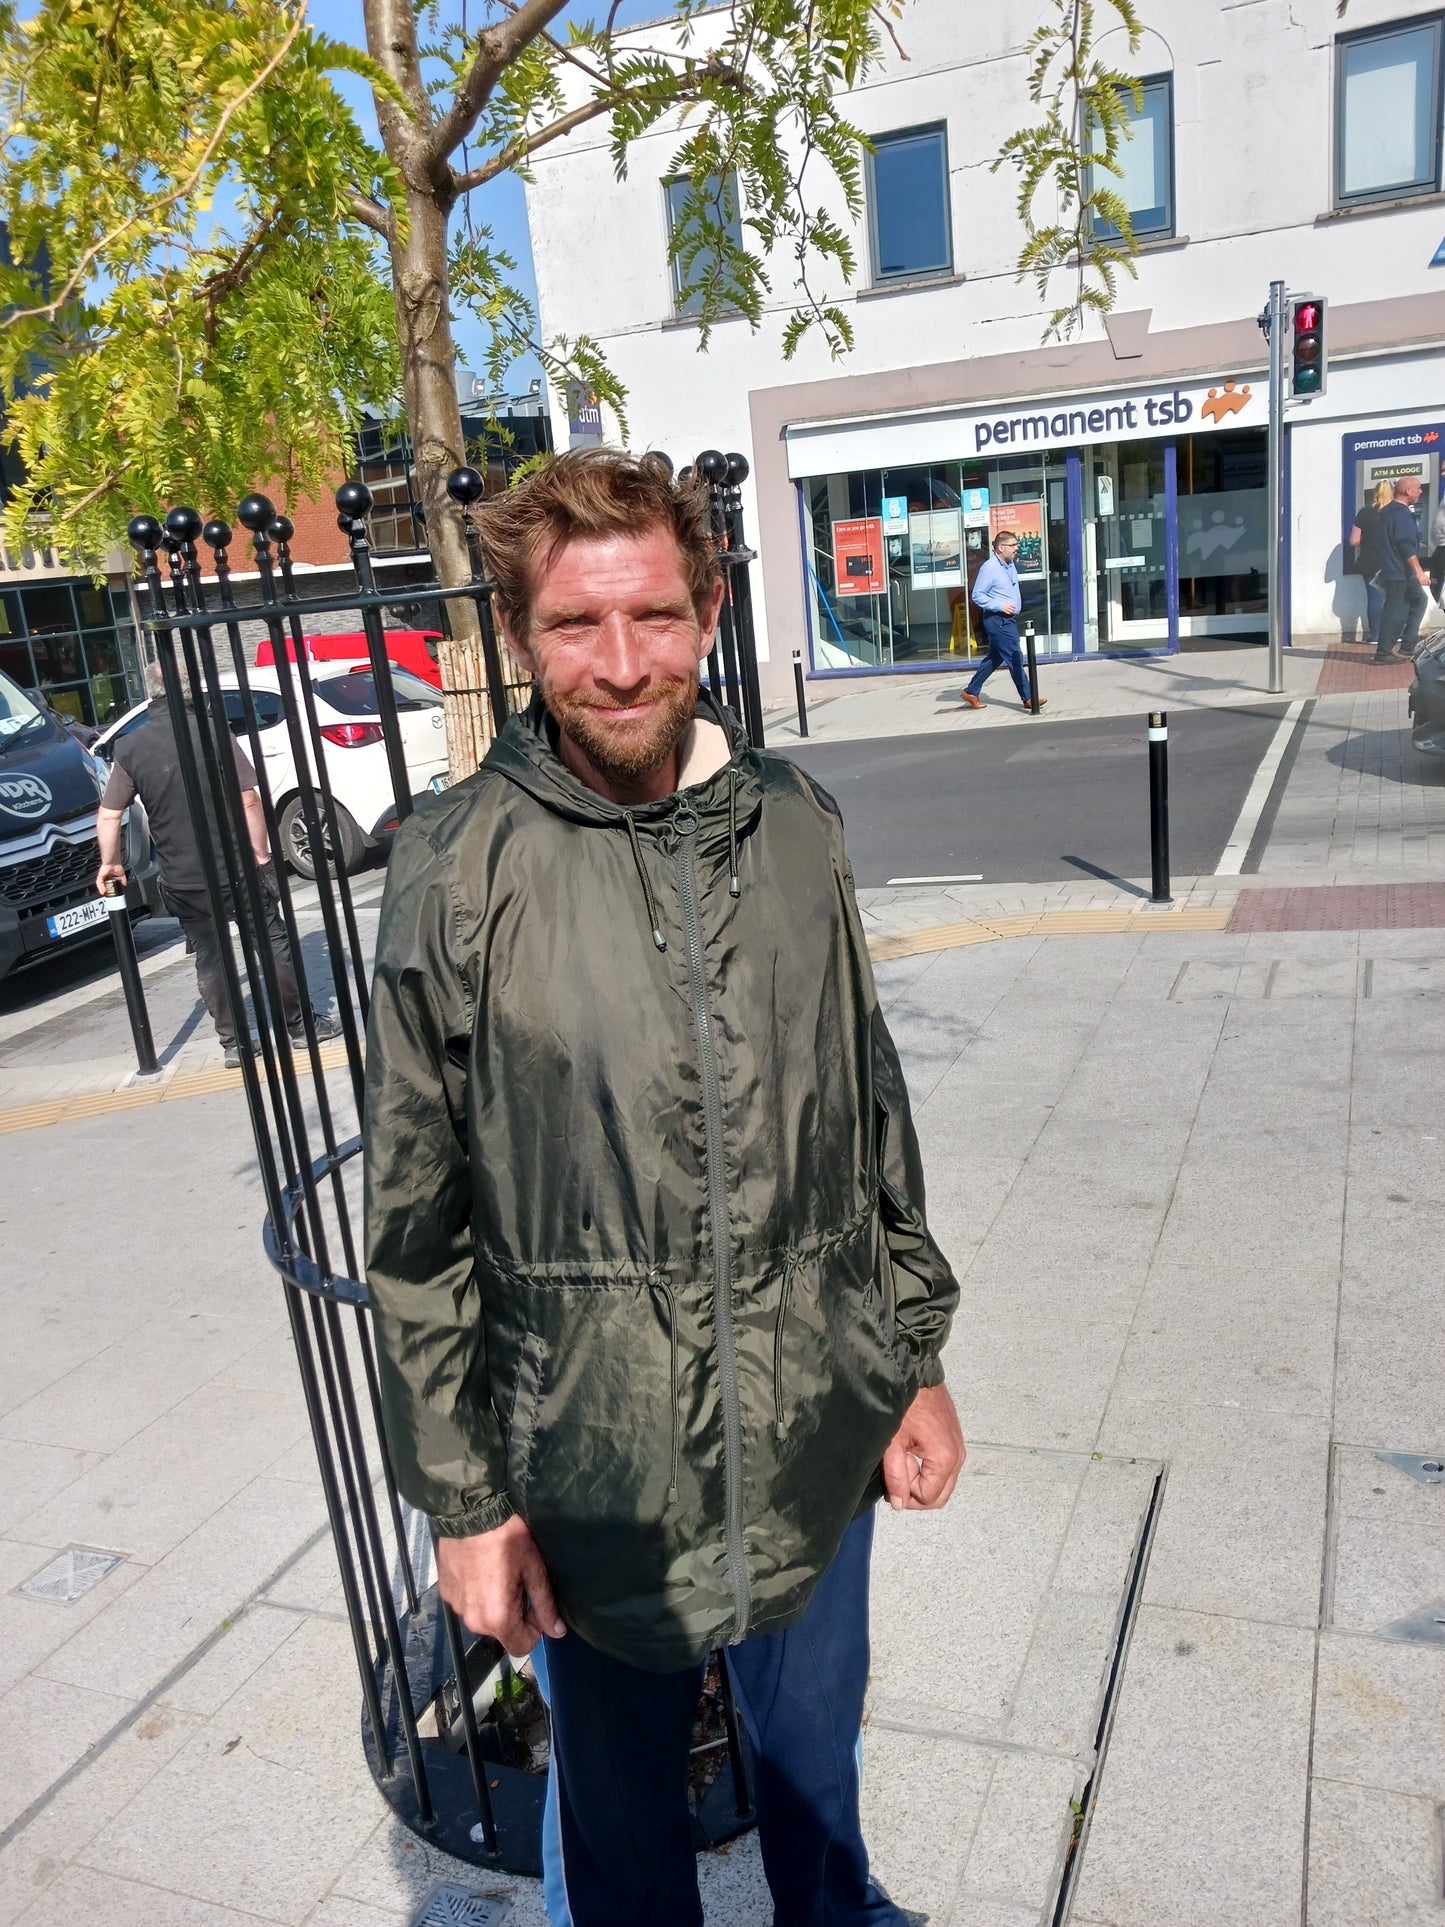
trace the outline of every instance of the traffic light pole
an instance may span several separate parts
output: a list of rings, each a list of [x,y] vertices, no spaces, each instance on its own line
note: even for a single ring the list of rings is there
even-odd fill
[[[1269,531],[1267,554],[1268,648],[1268,692],[1281,693],[1284,688],[1284,598],[1283,594],[1284,514],[1284,408],[1283,383],[1286,317],[1286,290],[1284,281],[1271,281],[1268,307],[1269,373],[1268,473],[1267,511]]]

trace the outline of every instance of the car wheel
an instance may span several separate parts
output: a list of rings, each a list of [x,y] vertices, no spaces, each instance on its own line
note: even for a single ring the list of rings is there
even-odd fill
[[[299,795],[293,795],[283,807],[278,822],[283,855],[291,867],[306,879],[314,879],[316,872],[312,856],[310,835]],[[349,875],[359,867],[366,853],[366,841],[358,825],[342,804],[333,802],[340,847],[339,853],[329,852],[330,838],[327,834],[328,852],[339,859],[339,868]]]

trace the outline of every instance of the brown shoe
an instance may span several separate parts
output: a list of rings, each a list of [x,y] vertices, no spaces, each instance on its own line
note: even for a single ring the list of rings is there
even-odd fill
[[[1040,698],[1038,701],[1038,711],[1042,711],[1043,708],[1047,706],[1047,699]],[[1025,703],[1024,706],[1025,713],[1036,713],[1033,708],[1031,703]]]
[[[979,697],[967,691],[962,691],[961,696],[961,702],[974,709],[980,709],[986,705]]]

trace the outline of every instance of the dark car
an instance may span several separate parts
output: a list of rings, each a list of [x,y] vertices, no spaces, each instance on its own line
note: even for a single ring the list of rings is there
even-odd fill
[[[106,908],[95,892],[94,877],[99,864],[96,816],[105,770],[50,709],[33,702],[14,682],[0,673],[0,978],[17,966],[37,962],[65,947],[107,934]],[[129,881],[127,897],[132,916],[144,914],[158,905],[158,873],[143,812],[133,807],[127,815],[122,848]]]

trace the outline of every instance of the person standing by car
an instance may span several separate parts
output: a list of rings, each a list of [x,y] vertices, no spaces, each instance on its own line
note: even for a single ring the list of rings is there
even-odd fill
[[[213,917],[207,892],[200,846],[182,776],[177,743],[159,664],[151,663],[145,673],[150,707],[144,724],[117,742],[113,766],[96,818],[101,861],[94,883],[103,896],[111,879],[127,880],[120,853],[123,814],[138,795],[146,811],[159,860],[161,888],[166,907],[177,917],[194,951],[198,988],[215,1025],[228,1068],[240,1066],[240,1049],[226,994],[222,963],[222,935]],[[294,1044],[305,1044],[304,1017],[288,939],[280,913],[279,895],[255,773],[239,743],[221,726],[219,734],[232,748],[250,842],[250,853],[259,870],[265,906],[265,936],[271,948],[287,1028]],[[223,880],[225,873],[218,828],[203,785],[207,833]],[[313,1013],[319,1039],[340,1036],[340,1024]],[[198,766],[202,760],[201,740],[195,716],[187,716]],[[228,916],[234,918],[237,906],[227,903]]]
[[[959,1289],[925,1222],[922,1172],[901,1065],[879,1007],[836,805],[794,763],[759,752],[698,687],[723,594],[704,487],[674,480],[664,459],[593,448],[556,457],[481,513],[507,642],[541,685],[526,715],[510,719],[477,773],[423,804],[397,833],[381,916],[368,1029],[365,1146],[367,1263],[389,1439],[401,1491],[435,1524],[439,1590],[470,1627],[517,1653],[541,1648],[553,1723],[549,1912],[576,1927],[702,1927],[686,1773],[705,1656],[721,1645],[754,1746],[761,1853],[779,1921],[901,1927],[905,1916],[871,1882],[858,1814],[857,1743],[868,1675],[867,1592],[874,1504],[933,1510],[951,1496],[965,1449],[940,1358]]]
[[[1419,637],[1420,622],[1428,605],[1428,577],[1420,559],[1420,532],[1415,510],[1424,488],[1418,476],[1402,476],[1395,482],[1392,501],[1381,510],[1379,522],[1380,578],[1386,594],[1377,637],[1375,663],[1381,665],[1413,660]]]
[[[1015,532],[1004,529],[995,534],[992,546],[993,552],[978,571],[972,598],[982,614],[987,653],[962,694],[962,701],[974,710],[985,706],[979,693],[987,679],[998,669],[1008,669],[1024,708],[1032,714],[1030,688],[1022,657],[1017,619],[1022,600],[1015,561],[1018,544]]]
[[[1390,482],[1382,480],[1375,485],[1370,498],[1360,506],[1352,528],[1350,540],[1354,555],[1355,570],[1364,585],[1366,600],[1366,640],[1373,645],[1377,643],[1385,595],[1384,587],[1377,579],[1381,563],[1379,521],[1381,512],[1392,499],[1393,491]]]

